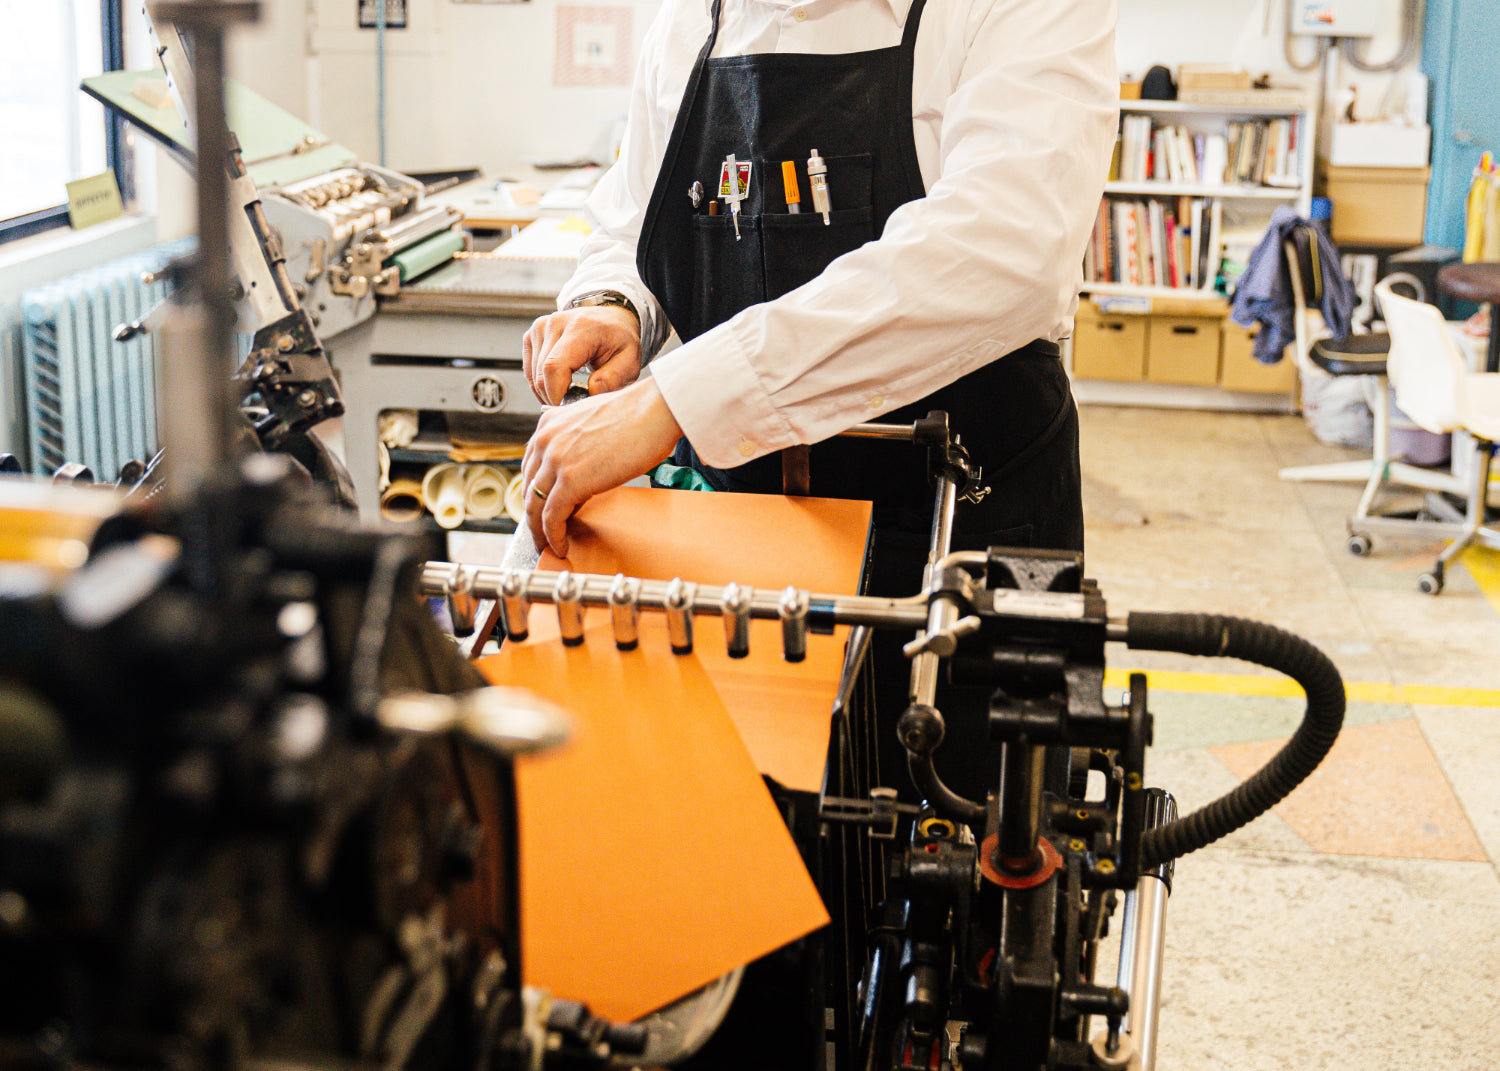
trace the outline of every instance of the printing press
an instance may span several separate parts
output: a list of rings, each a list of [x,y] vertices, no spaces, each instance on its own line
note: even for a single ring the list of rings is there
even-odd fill
[[[521,338],[534,317],[550,310],[573,265],[565,258],[517,256],[507,251],[475,252],[460,210],[433,197],[422,180],[359,159],[356,153],[232,81],[226,90],[231,129],[240,149],[232,195],[246,210],[233,218],[238,330],[247,335],[284,319],[294,305],[302,309],[339,378],[346,436],[345,462],[365,517],[377,518],[381,471],[376,431],[381,412],[392,407],[456,415],[454,420],[482,418],[497,438],[524,442],[539,410],[520,370]],[[162,69],[154,72],[114,72],[85,79],[84,90],[143,131],[189,169],[194,159],[181,96],[190,101],[194,75],[181,35],[155,4],[147,12]],[[154,318],[147,316],[134,330],[151,330]],[[428,463],[443,461],[443,450],[434,447]]]
[[[896,599],[789,580],[804,569],[775,540],[851,542],[858,574],[860,504],[630,489],[591,502],[571,561],[521,571],[446,562],[430,540],[360,525],[281,451],[317,408],[278,401],[289,370],[235,376],[236,392],[212,390],[232,345],[230,212],[236,153],[221,120],[222,34],[254,5],[177,0],[159,6],[193,34],[201,156],[228,166],[200,168],[200,249],[162,326],[168,376],[204,390],[168,414],[166,456],[152,475],[121,489],[56,488],[0,477],[0,1066],[46,1068],[513,1068],[629,1066],[1069,1070],[1154,1067],[1165,914],[1175,860],[1262,815],[1313,771],[1337,737],[1345,701],[1339,673],[1314,646],[1268,625],[1208,615],[1112,613],[1077,555],[1007,549],[949,553],[955,500],[983,484],[946,417],[850,429],[925,452],[933,484],[933,526],[923,590]],[[1217,802],[1185,818],[1146,778],[1151,719],[1144,675],[1115,703],[1104,692],[1108,644],[1250,661],[1290,675],[1309,695],[1303,726],[1268,766]],[[706,575],[745,561],[683,546],[658,562],[633,557],[627,534],[647,501],[684,529],[772,518],[756,578]],[[965,799],[944,782],[942,681],[990,687],[991,792]],[[871,639],[881,629],[905,635],[911,699],[903,710],[873,709],[868,688]],[[789,747],[784,711],[812,699],[817,770],[768,769]],[[424,597],[450,601],[477,625],[467,652],[438,630]],[[894,734],[907,768],[878,770],[872,760],[880,734]],[[1100,960],[1104,934],[1123,914],[1118,970]],[[283,352],[322,352],[291,293],[302,332]],[[751,737],[733,706],[753,708],[774,730]],[[337,384],[322,385],[322,413],[338,411]],[[472,658],[493,637],[501,649],[478,670]]]

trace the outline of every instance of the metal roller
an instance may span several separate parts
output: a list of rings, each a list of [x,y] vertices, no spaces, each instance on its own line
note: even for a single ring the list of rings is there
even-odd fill
[[[438,206],[421,211],[382,228],[369,236],[372,241],[384,243],[394,252],[450,228],[458,217],[452,210],[444,206]]]

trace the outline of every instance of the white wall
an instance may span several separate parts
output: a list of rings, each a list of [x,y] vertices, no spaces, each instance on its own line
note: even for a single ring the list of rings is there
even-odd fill
[[[574,157],[590,147],[602,121],[626,108],[628,90],[553,85],[554,29],[559,0],[534,0],[524,3],[456,3],[451,0],[408,0],[409,27],[387,33],[387,159],[391,166],[410,169],[477,166],[496,177],[526,159]],[[263,0],[262,23],[236,32],[229,55],[233,76],[372,161],[377,159],[375,32],[355,29],[357,0]],[[1286,0],[1120,0],[1118,47],[1121,70],[1139,76],[1154,63],[1234,62],[1283,84],[1316,85],[1318,75],[1293,73],[1281,53]],[[191,228],[191,196],[174,166],[164,165],[158,180],[164,239]],[[1331,80],[1334,89],[1357,84],[1362,114],[1372,115],[1393,80],[1389,75],[1364,74],[1339,63]],[[636,48],[661,0],[568,0],[575,4],[632,8]],[[1397,47],[1400,0],[1389,0],[1389,31],[1370,46],[1376,60],[1392,55]],[[1298,55],[1307,56],[1313,45],[1299,40]]]
[[[557,0],[534,0],[528,3],[454,3],[449,0],[409,0],[408,29],[387,32],[387,161],[392,167],[414,169],[477,166],[494,176],[525,159],[574,157],[587,151],[604,119],[626,110],[628,87],[571,87],[552,84]],[[317,115],[315,124],[368,160],[377,160],[375,32],[354,29],[354,0],[307,0],[314,15],[312,78],[302,114]],[[622,7],[632,10],[632,58],[660,0],[571,0],[574,5]]]
[[[1283,45],[1287,3],[1300,0],[1119,0],[1120,12],[1117,48],[1122,73],[1141,77],[1154,63],[1174,68],[1184,62],[1234,63],[1247,68],[1253,76],[1269,73],[1274,84],[1316,86],[1318,73],[1295,73],[1284,58]],[[1360,118],[1373,118],[1392,81],[1392,75],[1365,74],[1337,60],[1330,96],[1350,85],[1357,86]],[[1400,0],[1385,0],[1388,9],[1386,33],[1369,43],[1367,54],[1376,63],[1395,55],[1399,45]],[[1305,63],[1314,53],[1313,39],[1300,39],[1294,43],[1295,55]]]

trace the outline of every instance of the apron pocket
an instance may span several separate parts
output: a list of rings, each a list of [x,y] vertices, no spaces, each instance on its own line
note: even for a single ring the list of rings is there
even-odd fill
[[[764,252],[764,290],[767,299],[773,299],[799,287],[815,278],[836,258],[854,250],[873,239],[873,209],[868,205],[840,210],[834,202],[827,225],[820,214],[812,212],[771,214],[762,217]]]
[[[739,240],[736,236],[733,217],[727,213],[715,216],[699,215],[693,216],[693,252],[696,277],[690,333],[684,340],[702,334],[747,308],[767,300],[763,279],[760,219],[743,214],[739,216]]]

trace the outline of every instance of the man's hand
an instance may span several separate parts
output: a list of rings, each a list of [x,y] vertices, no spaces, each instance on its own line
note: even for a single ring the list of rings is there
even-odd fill
[[[521,473],[525,486],[527,520],[538,548],[548,545],[559,558],[567,556],[567,520],[591,496],[620,485],[649,471],[670,454],[682,433],[654,381],[647,379],[621,390],[544,411],[524,457]]]
[[[570,309],[538,318],[524,335],[522,347],[523,371],[536,396],[543,404],[559,405],[570,384],[572,373],[591,362],[594,369],[589,380],[589,393],[597,394],[620,390],[637,380],[641,370],[640,328],[633,313],[620,307],[604,305]]]

